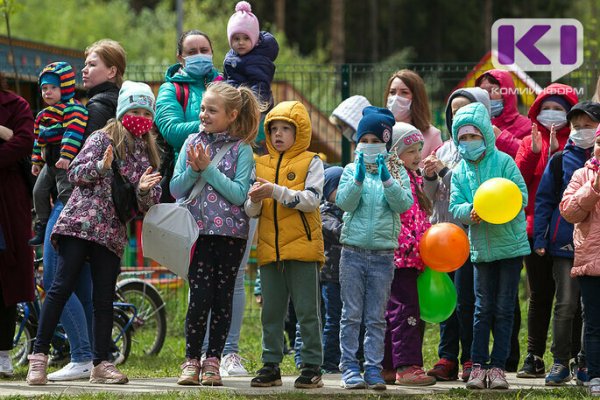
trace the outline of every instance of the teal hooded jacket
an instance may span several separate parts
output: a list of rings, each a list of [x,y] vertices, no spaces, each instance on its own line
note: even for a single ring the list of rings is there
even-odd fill
[[[199,132],[199,115],[203,95],[206,90],[206,85],[214,80],[219,76],[217,70],[213,68],[212,72],[201,79],[196,79],[187,74],[180,64],[175,64],[167,69],[165,76],[165,83],[162,84],[159,90],[156,102],[156,112],[155,123],[164,139],[175,149],[175,159],[176,159],[185,141],[190,134]],[[189,96],[186,109],[182,110],[182,106],[177,100],[174,82],[189,85]]]
[[[469,234],[471,261],[476,263],[487,262],[516,257],[530,254],[530,246],[527,238],[525,214],[522,208],[513,220],[503,224],[493,224],[482,221],[478,224],[473,222],[470,217],[473,206],[473,199],[477,190],[482,183],[490,179],[499,177],[508,179],[515,183],[521,191],[523,207],[527,204],[528,197],[527,190],[524,180],[514,160],[507,154],[498,150],[495,145],[495,138],[489,114],[484,105],[480,103],[471,103],[459,109],[454,117],[452,127],[452,139],[458,147],[458,129],[465,125],[472,125],[479,129],[483,135],[486,148],[484,155],[478,161],[474,162],[463,159],[453,171],[451,182],[449,209],[455,218],[464,224],[469,226]]]

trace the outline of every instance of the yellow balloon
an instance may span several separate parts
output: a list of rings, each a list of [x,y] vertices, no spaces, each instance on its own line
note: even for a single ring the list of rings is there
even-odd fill
[[[510,221],[515,218],[523,207],[523,196],[517,185],[513,182],[504,178],[492,178],[480,185],[475,194],[473,206],[475,211],[481,219],[489,223],[496,224],[502,224]]]

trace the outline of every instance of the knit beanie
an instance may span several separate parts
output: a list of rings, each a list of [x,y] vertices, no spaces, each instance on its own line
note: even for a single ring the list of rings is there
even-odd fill
[[[410,146],[416,143],[424,144],[424,137],[418,129],[412,125],[404,122],[396,122],[393,128],[391,149],[395,151],[399,156],[403,152]]]
[[[543,100],[542,104],[546,102],[551,101],[555,102],[559,104],[564,108],[566,112],[569,112],[572,106],[565,97],[564,97],[560,95],[551,95]]]
[[[60,78],[58,74],[47,72],[40,76],[39,81],[39,83],[40,87],[46,84],[49,84],[57,87],[60,88]]]
[[[236,11],[229,19],[227,27],[227,34],[229,43],[231,47],[232,36],[237,33],[242,33],[247,35],[250,39],[253,49],[258,42],[259,36],[259,23],[257,18],[251,11],[251,5],[245,1],[240,1],[236,4],[235,11]]]
[[[366,107],[371,105],[367,98],[359,95],[355,95],[348,98],[341,102],[333,111],[331,115],[348,125],[354,132],[354,137],[358,127],[358,125],[361,118],[363,109]],[[349,138],[349,140],[355,140],[355,137]]]
[[[371,106],[364,108],[362,114],[363,116],[359,122],[357,129],[356,142],[358,143],[364,134],[373,134],[379,138],[384,143],[386,143],[387,150],[389,151],[391,144],[392,128],[395,122],[395,118],[391,111],[386,108],[382,108]]]
[[[332,192],[337,189],[341,177],[343,172],[343,168],[338,166],[332,166],[325,169],[324,172],[323,200],[324,198],[327,202]]]
[[[119,121],[127,111],[138,108],[146,109],[151,112],[154,118],[155,112],[155,97],[150,87],[146,84],[141,82],[124,81],[119,92],[116,117]]]

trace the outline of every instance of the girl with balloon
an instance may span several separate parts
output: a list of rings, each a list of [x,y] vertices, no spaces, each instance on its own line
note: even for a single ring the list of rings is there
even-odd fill
[[[393,178],[400,180],[402,169],[408,173],[414,204],[400,216],[402,224],[398,241],[399,245],[394,254],[395,270],[386,312],[385,356],[382,364],[386,381],[395,381],[396,384],[406,386],[424,386],[436,384],[436,377],[428,376],[423,369],[422,342],[422,324],[419,311],[419,298],[417,288],[417,276],[423,271],[425,266],[419,253],[419,242],[423,234],[431,225],[429,221],[432,205],[423,190],[423,183],[419,168],[424,140],[423,134],[414,126],[404,122],[398,122],[393,126],[392,143],[388,165]]]
[[[480,103],[471,103],[459,109],[455,114],[452,126],[452,138],[462,158],[452,173],[449,209],[455,218],[469,227],[469,238],[471,249],[471,260],[474,265],[475,312],[474,317],[472,355],[473,367],[466,387],[473,389],[509,389],[505,376],[505,367],[510,349],[510,339],[514,316],[514,309],[523,257],[531,252],[527,239],[525,216],[522,210],[527,201],[527,191],[524,180],[513,159],[507,154],[497,150],[495,143],[495,137],[489,114],[485,106]],[[498,198],[503,198],[507,193],[514,198],[513,187],[516,187],[517,202],[498,205],[490,210],[485,207],[481,208],[484,212],[480,212],[481,195],[491,191],[492,196],[484,196],[484,206]],[[491,358],[489,352],[489,339],[493,321],[494,339]],[[484,191],[480,193],[482,182]],[[492,182],[485,186],[486,181]]]

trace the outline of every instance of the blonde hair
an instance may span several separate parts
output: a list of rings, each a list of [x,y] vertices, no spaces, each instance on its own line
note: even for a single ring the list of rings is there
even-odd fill
[[[123,125],[117,118],[111,118],[103,129],[110,137],[117,157],[124,160],[126,152],[133,153],[134,149],[134,137]],[[146,142],[148,155],[150,163],[153,168],[154,172],[158,171],[160,164],[160,155],[158,147],[155,140],[155,135],[151,131],[142,136]]]
[[[412,71],[407,69],[403,69],[396,72],[389,78],[384,95],[384,104],[387,104],[387,101],[392,83],[395,78],[399,78],[408,88],[412,92],[411,111],[411,124],[422,132],[424,132],[428,130],[431,124],[431,111],[429,107],[424,81],[419,75]]]
[[[254,94],[249,88],[242,86],[237,88],[225,82],[222,81],[209,84],[206,93],[212,93],[222,98],[226,113],[228,114],[237,109],[238,114],[234,121],[229,125],[228,130],[230,134],[239,138],[244,142],[249,144],[253,143],[258,133],[258,129],[261,116],[261,112],[266,111],[266,106],[259,103]]]
[[[126,65],[126,55],[125,51],[119,42],[109,39],[102,39],[87,47],[85,51],[85,57],[87,58],[89,54],[96,53],[101,60],[108,68],[112,67],[116,67],[115,83],[120,88],[123,82],[123,77],[125,73]]]

